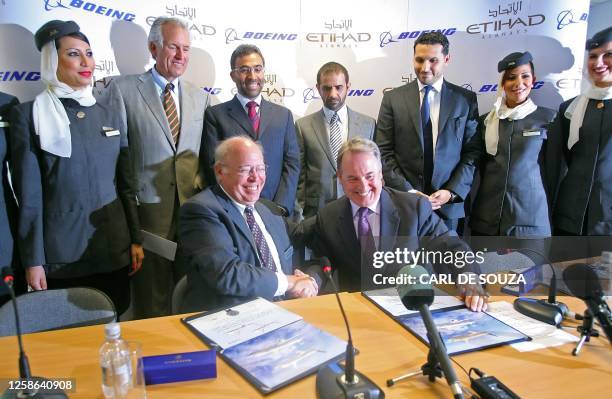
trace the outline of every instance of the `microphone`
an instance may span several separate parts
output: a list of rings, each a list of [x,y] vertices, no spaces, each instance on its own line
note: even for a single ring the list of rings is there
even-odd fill
[[[316,389],[318,398],[323,399],[349,398],[382,399],[385,397],[384,392],[373,382],[364,375],[355,370],[354,358],[355,354],[350,327],[336,286],[331,275],[331,263],[327,257],[322,257],[321,262],[322,269],[332,286],[346,326],[348,337],[345,359],[344,372],[340,365],[334,362],[321,367],[317,372],[316,383]]]
[[[529,248],[503,248],[496,251],[497,255],[503,255],[517,252],[521,253],[528,252],[535,254],[550,266],[552,272],[552,276],[549,285],[548,296],[548,300],[522,297],[517,298],[514,302],[514,307],[519,313],[551,325],[559,326],[563,319],[563,317],[569,313],[569,309],[565,304],[556,301],[557,281],[555,269],[549,259],[539,251]],[[538,264],[537,260],[534,260],[528,256],[534,263]]]
[[[586,303],[589,311],[591,312],[592,316],[597,318],[609,341],[612,345],[612,313],[606,301],[605,296],[598,277],[595,271],[592,267],[582,263],[578,263],[570,266],[563,271],[563,279],[572,294]]]
[[[455,399],[463,399],[462,388],[450,361],[444,344],[440,334],[433,320],[429,307],[433,303],[434,297],[434,292],[429,281],[429,274],[425,268],[419,265],[413,266],[404,266],[398,273],[398,281],[408,281],[410,284],[398,285],[397,290],[400,298],[405,307],[410,310],[418,310],[424,323],[427,333],[430,349],[439,363],[443,373]],[[426,283],[421,280],[422,276],[426,276]],[[429,363],[428,367],[436,367]],[[433,381],[432,376],[429,380]]]
[[[20,380],[25,381],[27,386],[27,382],[32,381],[36,383],[32,385],[45,386],[53,386],[50,384],[44,384],[47,379],[40,377],[32,377],[28,360],[23,347],[18,308],[13,288],[14,276],[11,267],[4,267],[2,270],[2,279],[7,288],[10,295],[14,310],[16,330],[17,334],[19,350],[19,374]],[[31,389],[26,387],[18,390],[6,390],[2,397],[7,399],[11,398],[56,399],[60,399],[67,398],[66,394],[60,388],[53,388],[53,390],[47,393],[41,392],[37,389]]]

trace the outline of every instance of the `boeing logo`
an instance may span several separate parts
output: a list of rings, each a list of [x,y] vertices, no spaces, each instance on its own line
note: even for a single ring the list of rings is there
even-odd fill
[[[36,81],[40,80],[40,71],[0,71],[0,81]]]
[[[306,88],[303,92],[303,101],[304,103],[308,103],[308,102],[316,99],[320,99],[320,97],[316,95],[318,93],[316,89],[310,88]]]
[[[238,40],[242,40],[238,38],[238,36],[236,30],[232,28],[229,28],[225,30],[225,36],[226,44],[230,44],[228,43]]]
[[[382,32],[380,36],[379,41],[380,41],[379,46],[382,48],[387,45],[392,43],[397,42],[397,40],[393,40],[393,37],[391,33],[387,31],[388,32]]]
[[[478,93],[496,92],[498,87],[498,84],[485,84],[479,89]],[[544,84],[544,81],[537,81],[533,83],[532,89],[536,90],[541,88]]]
[[[380,42],[379,45],[381,48],[392,43],[407,39],[414,39],[418,37],[422,34],[429,32],[439,32],[447,36],[453,35],[458,29],[453,27],[452,28],[448,28],[425,30],[419,30],[402,32],[394,38],[390,31],[382,32],[379,38]]]
[[[470,91],[474,91],[471,85],[472,84],[466,83],[461,86],[462,87]]]
[[[297,40],[297,34],[295,33],[264,32],[260,32],[246,31],[241,37],[234,28],[229,28],[225,30],[226,45],[233,41],[245,39],[258,40],[265,40],[288,41]]]
[[[373,89],[350,89],[346,96],[353,97],[368,97],[374,94],[375,90]],[[313,88],[306,88],[303,92],[302,97],[303,95],[303,103],[307,103],[313,100],[319,100],[318,91]]]
[[[360,96],[370,96],[374,93],[374,89],[350,89],[347,95],[351,97]]]
[[[203,91],[204,91],[212,95],[217,95],[221,93],[222,89],[217,87],[208,87],[204,86],[203,88],[202,86]]]
[[[586,22],[588,18],[588,13],[583,13],[578,20],[574,20],[573,13],[569,10],[564,10],[559,13],[557,17],[557,30],[560,30],[569,25],[581,22]]]
[[[62,3],[62,0],[44,0],[44,7],[46,11],[50,11],[56,8],[63,8],[68,9],[72,8],[81,9],[84,11],[93,13],[120,20],[131,21],[135,20],[135,14],[133,13],[122,11],[104,6],[96,4],[92,2],[86,2],[82,0],[71,0],[68,7]]]
[[[62,4],[62,0],[53,0],[55,1],[49,0],[44,0],[44,7],[46,11],[49,11],[55,8],[70,8]]]

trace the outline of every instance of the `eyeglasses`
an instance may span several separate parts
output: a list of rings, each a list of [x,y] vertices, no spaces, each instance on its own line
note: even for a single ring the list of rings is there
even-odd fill
[[[263,164],[261,165],[244,165],[239,167],[237,172],[239,176],[246,177],[256,173],[258,175],[265,175],[268,169],[268,165]]]
[[[263,72],[265,68],[261,65],[257,65],[253,67],[245,66],[244,66],[233,68],[234,71],[238,71],[241,74],[246,75],[251,73],[252,72],[259,74]]]

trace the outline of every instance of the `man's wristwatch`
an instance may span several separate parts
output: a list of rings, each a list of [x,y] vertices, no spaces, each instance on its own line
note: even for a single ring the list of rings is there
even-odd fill
[[[450,198],[448,202],[450,203],[454,203],[455,201],[458,197],[458,195],[453,192],[449,190],[448,190],[450,193]]]

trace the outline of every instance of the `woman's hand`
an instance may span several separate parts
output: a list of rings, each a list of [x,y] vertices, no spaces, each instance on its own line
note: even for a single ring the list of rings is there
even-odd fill
[[[38,266],[32,266],[26,268],[26,280],[28,284],[32,289],[36,291],[41,290],[47,290],[47,284],[45,271],[43,266]]]
[[[142,245],[138,244],[131,244],[130,250],[131,258],[131,264],[130,271],[127,275],[132,276],[141,269],[144,256],[144,251]]]

